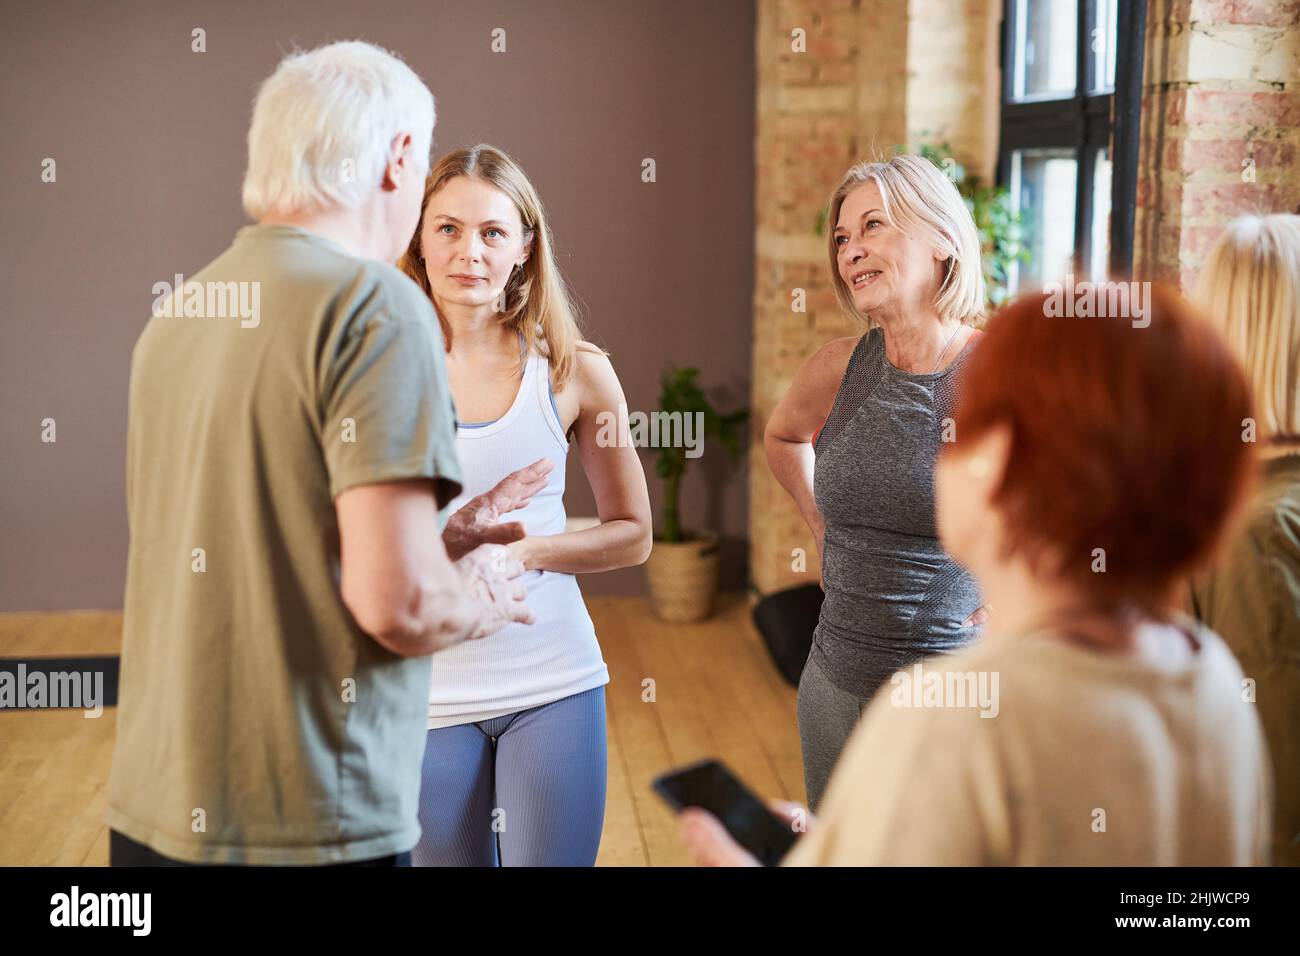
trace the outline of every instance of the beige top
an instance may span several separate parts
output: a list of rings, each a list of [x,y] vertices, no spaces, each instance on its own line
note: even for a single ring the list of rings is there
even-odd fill
[[[1252,682],[1275,776],[1274,863],[1300,867],[1300,456],[1288,455],[1265,462],[1261,482],[1243,525],[1211,572],[1193,588],[1197,616],[1222,636]]]
[[[1091,651],[1043,633],[1017,637],[992,636],[955,655],[930,659],[897,674],[876,695],[853,734],[831,780],[818,822],[787,857],[786,865],[1238,865],[1266,863],[1270,814],[1270,769],[1254,704],[1242,701],[1242,672],[1216,634],[1186,619],[1202,646],[1180,669],[1163,669],[1136,657]]]

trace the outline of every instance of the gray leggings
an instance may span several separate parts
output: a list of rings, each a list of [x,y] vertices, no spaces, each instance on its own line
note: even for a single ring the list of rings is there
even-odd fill
[[[413,866],[594,866],[603,826],[607,763],[604,688],[599,687],[546,704],[484,721],[429,730],[427,737],[419,812],[423,835],[412,853]]]
[[[835,764],[848,738],[871,698],[858,696],[843,690],[832,683],[817,663],[815,654],[810,654],[802,672],[798,689],[797,710],[805,785],[809,809],[815,812],[818,808]]]

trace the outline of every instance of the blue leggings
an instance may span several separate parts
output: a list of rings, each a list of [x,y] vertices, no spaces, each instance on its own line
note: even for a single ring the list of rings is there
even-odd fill
[[[603,826],[607,764],[604,686],[549,703],[484,721],[430,730],[427,735],[419,813],[423,834],[412,854],[413,866],[594,866]]]

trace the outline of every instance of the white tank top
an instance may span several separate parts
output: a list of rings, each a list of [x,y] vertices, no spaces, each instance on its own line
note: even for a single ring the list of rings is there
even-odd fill
[[[574,574],[532,569],[521,576],[528,589],[528,604],[536,620],[532,625],[510,624],[485,639],[466,642],[433,654],[429,714],[429,729],[485,720],[548,703],[606,684],[610,678]],[[512,406],[500,419],[478,426],[457,425],[457,453],[462,470],[463,492],[450,503],[450,514],[475,496],[488,490],[510,473],[546,456],[555,463],[547,485],[522,509],[503,516],[503,520],[523,522],[528,535],[551,535],[565,532],[566,516],[563,501],[568,443],[550,396],[549,361],[535,351],[527,358],[523,378]]]

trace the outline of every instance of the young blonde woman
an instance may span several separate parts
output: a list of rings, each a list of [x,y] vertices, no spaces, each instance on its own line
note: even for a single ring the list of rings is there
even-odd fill
[[[609,676],[574,575],[640,564],[650,552],[651,520],[645,477],[631,441],[596,441],[603,425],[625,399],[607,354],[580,338],[575,312],[554,259],[552,240],[540,200],[521,168],[499,149],[483,144],[449,153],[434,166],[427,179],[420,222],[400,267],[426,291],[436,307],[448,348],[446,363],[458,421],[457,448],[465,486],[452,511],[517,472],[523,508],[510,513],[528,533],[509,548],[523,563],[534,624],[509,626],[488,639],[434,657],[420,813],[423,836],[413,853],[413,865],[593,865],[599,845],[605,798],[606,758],[604,691]],[[565,532],[564,463],[572,437],[595,496],[600,523],[585,530]]]
[[[1256,398],[1255,435],[1263,460],[1260,485],[1252,499],[1248,523],[1227,550],[1223,561],[1193,587],[1193,611],[1210,627],[1221,634],[1254,683],[1255,700],[1270,748],[1276,788],[1272,854],[1278,864],[1300,865],[1300,625],[1300,215],[1276,214],[1267,216],[1245,216],[1231,222],[1206,258],[1194,293],[1199,305],[1223,334],[1245,370]]]

